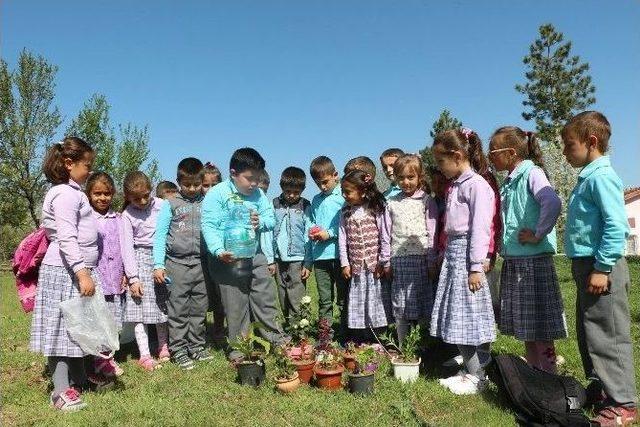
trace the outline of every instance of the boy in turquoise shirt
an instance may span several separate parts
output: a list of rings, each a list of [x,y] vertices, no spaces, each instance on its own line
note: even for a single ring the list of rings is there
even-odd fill
[[[258,187],[258,172],[264,169],[265,161],[256,150],[249,148],[242,148],[235,151],[230,160],[230,179],[223,181],[208,191],[202,203],[202,232],[208,250],[218,261],[216,266],[212,270],[214,281],[219,284],[223,304],[226,313],[229,339],[234,340],[247,332],[251,321],[255,320],[261,324],[260,333],[274,345],[282,345],[287,339],[276,320],[277,310],[275,294],[268,269],[267,259],[258,246],[254,257],[237,259],[224,245],[224,236],[225,224],[229,219],[230,209],[236,202],[241,202],[252,212],[250,221],[256,233],[256,239],[260,241],[260,234],[273,229],[275,221],[273,206],[262,191]],[[242,354],[234,350],[229,353],[229,359],[237,362]]]
[[[342,195],[337,171],[331,160],[325,156],[319,156],[313,160],[310,166],[310,174],[321,192],[312,198],[310,214],[313,226],[308,234],[313,244],[311,254],[318,292],[319,316],[326,319],[331,323],[333,319],[333,303],[334,297],[341,313],[341,329],[346,333],[346,311],[345,303],[348,290],[348,283],[342,276],[338,251],[338,237],[340,212],[344,204],[344,199]]]
[[[390,182],[390,186],[383,194],[386,200],[388,200],[392,197],[401,192],[395,180],[394,171],[394,166],[395,162],[400,156],[404,155],[404,151],[398,148],[391,148],[384,150],[380,157],[381,166],[387,178]]]
[[[565,252],[572,261],[572,274],[577,286],[577,314],[576,325],[579,348],[586,377],[592,381],[588,389],[591,400],[595,405],[596,420],[601,426],[628,425],[637,419],[637,406],[632,343],[630,333],[630,318],[628,296],[630,281],[628,266],[623,255],[629,230],[624,206],[622,182],[611,166],[609,157],[603,154],[607,151],[611,130],[610,124],[603,114],[593,111],[587,111],[574,116],[562,129],[563,153],[571,166],[582,168],[575,187],[569,199],[565,235]]]

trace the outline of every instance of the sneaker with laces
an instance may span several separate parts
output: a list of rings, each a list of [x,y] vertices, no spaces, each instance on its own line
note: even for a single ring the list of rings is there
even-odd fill
[[[208,350],[204,349],[198,349],[196,350],[190,354],[191,359],[194,361],[199,362],[212,360],[214,357]]]
[[[167,344],[164,344],[159,350],[158,356],[158,360],[161,362],[166,362],[170,361],[170,353]]]
[[[449,384],[447,386],[451,392],[457,395],[469,395],[476,394],[483,391],[486,387],[488,381],[485,376],[485,379],[481,379],[473,375],[469,374],[465,374],[464,376],[460,377],[460,379]]]
[[[76,411],[85,408],[87,404],[83,402],[80,397],[80,393],[74,388],[69,388],[57,396],[54,397],[52,393],[50,400],[51,404],[57,409],[64,412],[69,412]]]
[[[182,352],[177,354],[173,356],[173,362],[178,365],[181,369],[185,370],[189,370],[194,369],[195,365],[194,361],[190,358],[186,352]]]
[[[106,377],[115,377],[117,376],[115,368],[110,362],[113,359],[105,359],[96,357],[94,360],[94,372],[97,374],[102,375]]]
[[[461,370],[453,376],[446,378],[440,378],[439,381],[440,384],[446,387],[450,384],[454,382],[456,382],[462,379],[462,378],[466,373],[465,369]]]
[[[633,407],[613,406],[607,406],[600,410],[592,421],[598,423],[602,427],[625,426],[630,425],[637,421],[638,417],[637,408]]]

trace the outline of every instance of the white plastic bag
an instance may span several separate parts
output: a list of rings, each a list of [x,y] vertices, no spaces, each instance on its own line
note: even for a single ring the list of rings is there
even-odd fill
[[[80,296],[61,302],[60,306],[67,330],[74,342],[79,345],[84,352],[103,358],[110,358],[119,348],[118,329],[114,318],[108,308],[101,290],[96,286],[94,295],[90,297]]]

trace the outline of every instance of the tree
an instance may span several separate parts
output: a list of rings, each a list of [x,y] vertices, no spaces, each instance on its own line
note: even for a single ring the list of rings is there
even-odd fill
[[[121,192],[125,175],[130,171],[137,170],[146,165],[145,171],[153,183],[160,181],[157,160],[150,158],[148,127],[140,128],[130,123],[118,126],[118,137],[110,123],[109,114],[110,107],[104,95],[94,94],[84,105],[82,109],[66,130],[66,134],[77,136],[84,139],[94,147],[96,154],[93,169],[109,173],[114,179],[118,195],[114,201],[114,207],[119,208],[122,202]]]
[[[544,24],[539,29],[539,36],[529,48],[529,54],[522,59],[526,69],[525,76],[528,82],[514,86],[516,90],[524,95],[526,99],[522,103],[527,109],[521,114],[525,120],[534,120],[544,155],[547,172],[565,205],[578,177],[576,171],[567,164],[562,154],[560,131],[566,121],[595,102],[595,88],[588,73],[589,67],[588,63],[582,63],[579,56],[571,56],[571,41],[564,42],[564,35],[556,30],[552,24]],[[565,214],[564,210],[557,224],[559,240],[563,237]]]
[[[452,116],[450,111],[446,109],[443,109],[438,118],[433,124],[430,133],[431,139],[435,138],[435,136],[444,131],[452,129],[457,129],[462,127],[462,122],[456,118]],[[431,150],[431,145],[427,145],[423,150],[420,150],[420,154],[425,165],[425,166],[430,167],[435,166],[435,162]]]
[[[0,203],[3,207],[2,224],[6,223],[5,212],[15,212],[20,210],[6,208],[22,202],[33,225],[39,226],[40,207],[46,188],[46,182],[41,168],[43,156],[57,129],[61,122],[61,118],[58,108],[53,105],[55,84],[54,79],[58,68],[48,63],[44,58],[23,50],[19,57],[16,71],[10,71],[6,62],[0,59],[0,185],[3,190]]]

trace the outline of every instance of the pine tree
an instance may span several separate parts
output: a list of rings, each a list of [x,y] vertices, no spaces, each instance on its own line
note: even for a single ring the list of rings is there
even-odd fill
[[[462,128],[462,122],[456,118],[452,116],[450,111],[444,108],[435,122],[434,122],[430,131],[430,136],[432,140],[436,135],[446,130]],[[424,149],[420,150],[420,154],[426,167],[431,167],[436,165],[431,150],[431,145],[427,145]]]

